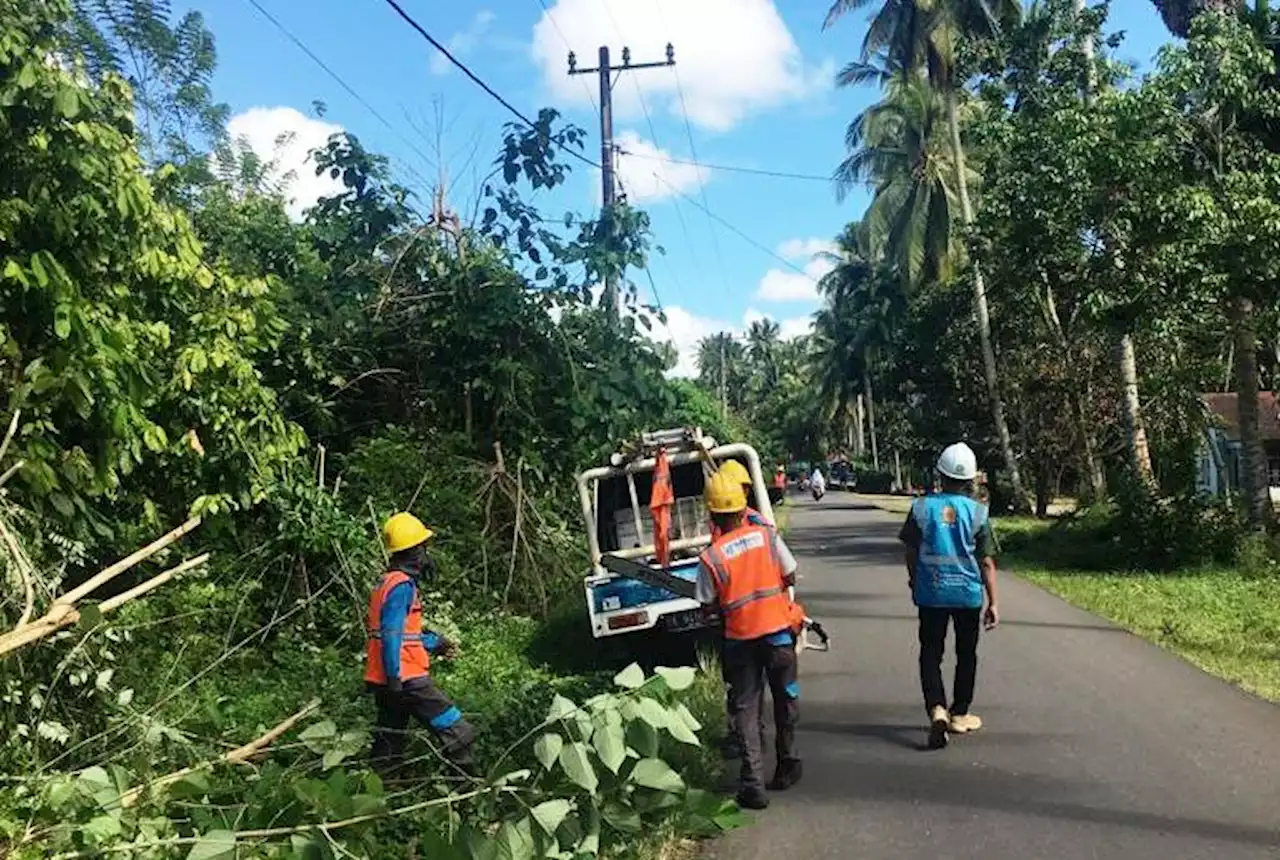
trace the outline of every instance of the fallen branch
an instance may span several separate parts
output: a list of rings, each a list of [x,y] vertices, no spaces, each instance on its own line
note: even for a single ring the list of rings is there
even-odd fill
[[[132,789],[120,796],[120,804],[125,807],[132,806],[144,791],[159,789],[172,784],[197,771],[210,768],[219,763],[236,764],[244,763],[267,747],[320,707],[321,700],[317,698],[308,703],[305,707],[279,723],[273,728],[251,742],[225,753],[217,759],[175,771]]]
[[[60,629],[76,623],[81,618],[81,613],[60,599],[45,616],[24,626],[16,628],[0,637],[0,657],[48,636]],[[162,585],[185,571],[205,563],[211,557],[209,552],[176,565],[141,584],[101,603],[97,607],[104,615],[125,603]]]
[[[55,605],[60,604],[72,605],[77,601],[95,590],[102,585],[191,532],[201,524],[201,518],[196,516],[129,556],[113,564],[62,596],[55,601]]]

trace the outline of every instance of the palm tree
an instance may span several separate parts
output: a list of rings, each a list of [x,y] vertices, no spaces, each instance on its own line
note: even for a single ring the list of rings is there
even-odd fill
[[[886,59],[889,69],[903,70],[898,76],[923,75],[941,102],[945,113],[955,191],[964,227],[973,224],[974,212],[960,126],[960,102],[962,83],[956,75],[959,42],[990,37],[1002,24],[1017,21],[1022,11],[1018,0],[935,0],[927,4],[918,0],[885,0],[871,20],[863,45],[862,58],[864,63],[878,57]],[[1025,508],[1029,503],[1023,485],[1007,422],[1003,397],[1000,391],[985,284],[981,267],[971,260],[974,301],[988,397],[1016,507]],[[848,12],[870,5],[873,0],[835,0],[824,24],[826,28]]]
[[[730,406],[739,407],[742,402],[742,371],[744,352],[742,344],[728,332],[719,332],[700,340],[697,360],[700,383],[709,390],[714,391],[721,404],[722,417],[726,417]]]
[[[768,391],[777,385],[780,373],[778,349],[781,340],[779,323],[769,319],[764,319],[751,322],[746,335],[746,354],[761,385],[762,391]]]

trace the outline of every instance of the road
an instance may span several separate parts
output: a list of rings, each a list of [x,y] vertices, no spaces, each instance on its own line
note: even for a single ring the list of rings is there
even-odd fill
[[[916,662],[915,625],[896,535],[901,520],[842,493],[831,493],[818,505],[804,498],[793,510],[787,538],[800,563],[799,597],[832,634],[833,652],[802,655],[800,751],[805,761],[805,780],[789,792],[772,794],[773,805],[749,826],[711,844],[708,855],[725,860],[800,858],[1030,860],[1034,858],[1122,858],[1128,860],[1280,858],[1280,707],[1258,700],[1036,587],[1007,575],[1002,578],[1002,626],[982,640],[975,709],[988,723],[980,734],[954,738],[946,751],[926,751]]]

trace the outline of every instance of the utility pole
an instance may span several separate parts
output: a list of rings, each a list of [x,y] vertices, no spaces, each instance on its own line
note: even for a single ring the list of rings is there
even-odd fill
[[[612,215],[616,201],[615,152],[613,141],[612,106],[611,92],[616,78],[611,77],[612,73],[643,69],[675,66],[673,45],[669,42],[666,47],[666,61],[631,64],[630,48],[623,46],[621,66],[611,66],[609,46],[603,45],[598,48],[598,67],[578,70],[576,54],[571,51],[568,55],[568,75],[597,74],[599,81],[602,184],[602,217],[608,242],[612,245],[614,238]],[[618,291],[618,273],[605,270],[605,304],[611,319],[616,321],[620,306]]]

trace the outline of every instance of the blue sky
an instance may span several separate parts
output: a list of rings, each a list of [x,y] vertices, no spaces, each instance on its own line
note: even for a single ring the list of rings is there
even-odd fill
[[[565,54],[573,49],[581,67],[595,66],[597,46],[608,43],[618,63],[622,46],[630,46],[633,62],[662,60],[667,41],[674,43],[677,68],[628,72],[615,83],[615,137],[627,155],[619,155],[619,173],[631,202],[649,212],[656,242],[667,250],[650,263],[671,334],[685,357],[681,372],[693,372],[689,355],[698,338],[766,316],[779,320],[789,335],[803,331],[816,304],[812,280],[824,271],[811,255],[865,208],[866,195],[858,191],[839,203],[829,182],[761,176],[664,162],[656,156],[720,165],[827,176],[842,157],[844,126],[875,94],[872,89],[834,90],[832,72],[857,53],[866,21],[855,15],[823,33],[827,0],[543,0],[498,0],[458,3],[400,0],[406,10],[526,116],[550,105],[591,134],[586,154],[599,159],[595,76],[567,77]],[[232,130],[269,156],[280,133],[294,131],[294,145],[275,153],[282,166],[299,167],[307,152],[340,126],[356,134],[371,148],[389,155],[399,180],[422,190],[444,173],[453,207],[469,214],[511,115],[447,63],[382,0],[257,0],[328,65],[386,121],[386,125],[323,71],[246,0],[203,0],[185,5],[202,11],[217,40],[220,62],[214,93],[233,108]],[[1129,33],[1120,57],[1144,66],[1167,36],[1149,1],[1116,0],[1109,27]],[[534,199],[548,213],[591,212],[599,202],[599,175],[581,163],[566,187]],[[300,207],[326,188],[303,167],[293,188]],[[318,99],[328,107],[323,119],[315,118],[311,105]],[[704,202],[719,222],[690,201]]]

